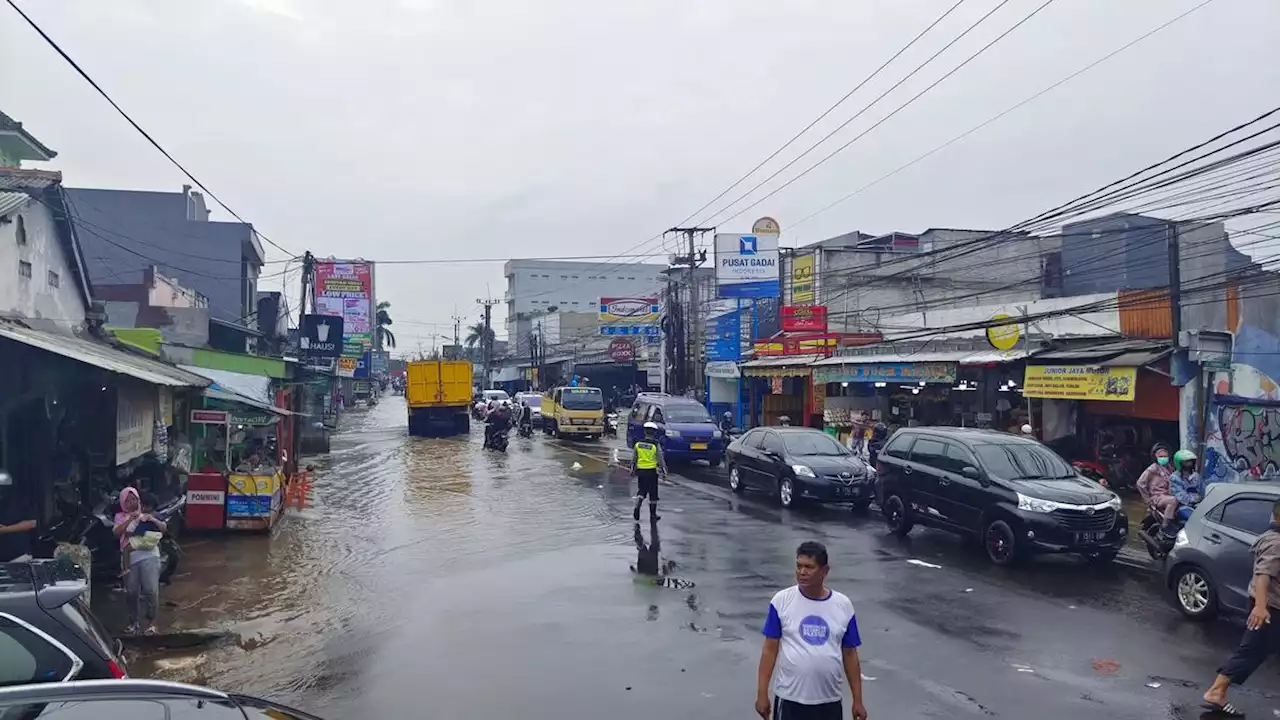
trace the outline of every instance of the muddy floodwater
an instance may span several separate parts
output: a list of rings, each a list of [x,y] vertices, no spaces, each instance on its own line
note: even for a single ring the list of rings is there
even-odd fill
[[[610,445],[516,438],[505,455],[480,449],[479,427],[467,438],[408,438],[402,401],[392,396],[373,409],[348,412],[330,455],[313,460],[318,467],[311,507],[291,511],[272,536],[186,537],[180,575],[162,593],[166,630],[224,630],[226,638],[197,649],[150,652],[132,660],[133,675],[191,681],[272,698],[332,718],[751,718],[761,627],[772,593],[793,582],[794,549],[801,540],[818,539],[831,549],[831,586],[851,596],[859,615],[867,708],[878,718],[1198,718],[1198,690],[1238,638],[1230,624],[1194,625],[1182,620],[1161,596],[1156,578],[1057,559],[1016,570],[997,569],[952,536],[919,529],[906,541],[887,535],[879,518],[836,507],[782,511],[766,497],[736,496],[723,486],[722,470],[680,467],[663,494],[657,539],[649,522],[632,523],[628,473],[610,466]],[[1256,717],[1280,709],[1280,683],[1264,669],[1237,699]],[[656,550],[667,577],[657,581],[633,571]]]

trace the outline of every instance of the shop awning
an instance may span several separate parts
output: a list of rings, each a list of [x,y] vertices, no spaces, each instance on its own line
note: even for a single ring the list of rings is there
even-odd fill
[[[205,387],[211,383],[208,379],[160,361],[132,354],[103,343],[63,334],[35,330],[21,325],[0,321],[0,338],[4,338],[90,365],[114,373],[128,376],[157,386],[174,387]]]
[[[746,362],[741,365],[743,375],[750,377],[773,377],[806,376],[810,374],[813,363],[821,358],[821,355],[808,355],[782,356],[760,358]]]
[[[888,353],[840,356],[823,359],[813,363],[817,367],[852,365],[918,363],[956,363],[962,365],[981,365],[1022,360],[1027,356],[1024,350],[999,351],[993,350],[953,350],[951,351],[926,351],[911,353]]]
[[[207,378],[212,381],[211,385],[201,392],[204,397],[221,401],[236,403],[283,416],[298,414],[289,410],[275,406],[272,401],[270,386],[271,378],[262,376],[184,365],[179,368]]]
[[[1121,340],[1079,347],[1045,351],[1034,355],[1033,360],[1038,364],[1086,364],[1104,367],[1140,367],[1159,360],[1171,352],[1171,347],[1166,343],[1147,340]]]

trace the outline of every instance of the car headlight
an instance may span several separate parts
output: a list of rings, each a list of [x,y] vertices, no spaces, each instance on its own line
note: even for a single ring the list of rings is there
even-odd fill
[[[1053,501],[1036,498],[1017,493],[1019,510],[1041,513],[1050,513],[1060,508],[1059,504]]]
[[[715,430],[712,435],[713,439],[720,439],[723,437],[723,433],[719,430]]]
[[[666,429],[665,433],[667,437],[679,438],[681,435],[680,431],[673,429]]]
[[[1114,495],[1107,501],[1106,505],[1110,510],[1118,511],[1121,509],[1122,505],[1120,498],[1116,495]]]
[[[808,466],[796,464],[791,466],[793,471],[796,476],[801,477],[816,478],[816,474]]]
[[[1182,547],[1189,544],[1189,538],[1185,529],[1180,529],[1177,534],[1176,533],[1174,547]]]

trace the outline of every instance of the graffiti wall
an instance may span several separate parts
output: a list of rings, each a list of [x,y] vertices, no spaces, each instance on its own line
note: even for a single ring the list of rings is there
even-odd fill
[[[1212,384],[1214,396],[1206,418],[1204,473],[1208,482],[1280,479],[1280,387],[1276,380],[1280,375],[1280,338],[1253,325],[1242,325],[1236,334],[1231,373],[1217,373]],[[1183,408],[1194,437],[1200,418],[1189,408]]]

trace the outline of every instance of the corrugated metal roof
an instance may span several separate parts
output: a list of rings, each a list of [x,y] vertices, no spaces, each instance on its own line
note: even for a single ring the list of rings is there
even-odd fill
[[[272,407],[271,386],[272,379],[268,377],[188,365],[177,365],[180,369],[206,378],[213,382],[217,389],[228,391],[251,399],[260,405],[264,405],[268,408]]]
[[[1024,350],[1001,351],[989,350],[954,350],[952,351],[938,351],[901,354],[897,353],[841,356],[821,360],[813,364],[820,366],[877,364],[882,363],[906,363],[951,362],[962,364],[976,365],[1021,360],[1027,356]]]
[[[27,204],[29,197],[23,193],[0,192],[0,216],[4,216],[19,210]]]
[[[1124,353],[1099,363],[1100,366],[1109,367],[1142,367],[1158,361],[1172,352],[1171,348],[1166,348],[1161,350],[1141,351]]]
[[[812,364],[821,358],[821,355],[814,354],[810,355],[780,356],[761,358],[742,363],[741,367],[790,367],[807,366]]]
[[[115,373],[135,378],[155,385],[173,387],[204,387],[210,384],[209,380],[160,361],[134,355],[105,344],[71,336],[34,330],[21,325],[0,321],[0,337],[18,342]]]
[[[1143,353],[1163,352],[1169,348],[1168,342],[1157,342],[1149,340],[1137,339],[1099,343],[1081,347],[1044,351],[1035,355],[1035,360],[1070,360],[1083,362],[1098,361],[1122,354],[1134,352]]]

